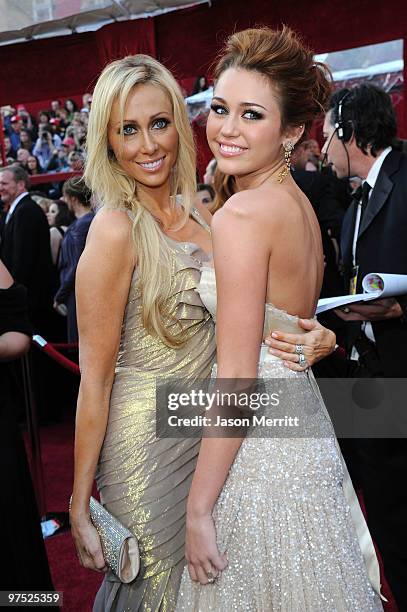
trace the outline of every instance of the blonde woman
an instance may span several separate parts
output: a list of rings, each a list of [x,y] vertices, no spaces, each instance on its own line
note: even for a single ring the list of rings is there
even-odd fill
[[[105,68],[95,87],[89,120],[87,161],[84,178],[102,205],[92,224],[85,249],[77,268],[76,287],[80,347],[81,383],[78,401],[75,449],[75,478],[71,511],[72,531],[81,565],[107,573],[95,601],[94,610],[174,610],[184,563],[186,501],[194,471],[200,441],[196,439],[157,439],[155,431],[155,384],[157,377],[202,378],[209,376],[215,357],[214,323],[196,291],[200,278],[200,267],[211,257],[210,214],[203,206],[193,208],[195,192],[195,157],[193,140],[182,95],[171,73],[149,56],[138,55],[114,62]],[[97,533],[89,520],[89,499],[95,474],[101,500],[105,507],[137,536],[141,551],[141,570],[134,582],[124,585],[106,567]],[[332,351],[332,335],[325,330],[314,330],[307,335],[306,343],[322,345],[322,349],[309,350],[309,360]]]

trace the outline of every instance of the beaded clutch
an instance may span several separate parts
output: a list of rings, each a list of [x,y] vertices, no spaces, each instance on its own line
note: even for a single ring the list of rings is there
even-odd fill
[[[136,537],[102,506],[95,498],[90,497],[90,518],[100,537],[104,558],[109,567],[123,583],[129,583],[135,579],[140,569],[140,561],[138,543]]]

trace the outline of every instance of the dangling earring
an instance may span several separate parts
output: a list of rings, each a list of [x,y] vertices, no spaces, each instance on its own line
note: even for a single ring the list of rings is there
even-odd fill
[[[289,173],[291,168],[291,155],[294,148],[294,144],[290,141],[287,141],[287,142],[283,144],[284,152],[285,168],[279,173],[278,178],[278,183],[282,183],[285,178]]]

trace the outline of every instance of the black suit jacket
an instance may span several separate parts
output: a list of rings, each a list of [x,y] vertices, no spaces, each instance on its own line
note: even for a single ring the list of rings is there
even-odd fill
[[[2,232],[0,248],[0,257],[16,281],[24,285],[28,292],[28,305],[30,318],[35,327],[39,327],[39,322],[44,320],[49,315],[56,278],[54,267],[52,263],[49,228],[47,220],[41,208],[27,194],[18,204],[8,222],[2,228]]]
[[[362,292],[362,280],[365,275],[372,272],[384,273],[407,274],[407,155],[393,149],[387,156],[384,161],[360,224],[356,247],[356,261],[359,266],[357,286],[357,292]],[[407,323],[401,318],[372,323],[377,348],[384,372],[386,377],[407,377]],[[348,288],[352,265],[352,247],[357,207],[355,200],[348,209],[343,222],[341,238],[341,247],[346,283]],[[402,297],[399,302],[404,306],[406,298]]]
[[[334,175],[293,169],[292,175],[297,184],[300,188],[307,196],[311,203],[317,215],[321,228],[327,230],[331,236],[339,240],[344,215],[351,202],[350,192],[346,190],[346,185]]]
[[[329,297],[339,295],[343,295],[344,291],[343,279],[340,273],[337,260],[339,256],[339,247],[338,243],[345,210],[340,200],[335,198],[333,186],[339,181],[334,177],[323,176],[318,172],[312,172],[304,170],[292,170],[292,175],[296,183],[309,200],[315,211],[321,231],[325,263],[324,279],[320,297]]]

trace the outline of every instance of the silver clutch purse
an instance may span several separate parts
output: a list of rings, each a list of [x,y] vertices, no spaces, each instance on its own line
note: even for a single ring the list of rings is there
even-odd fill
[[[138,544],[136,537],[102,506],[95,498],[90,497],[90,518],[100,537],[104,558],[109,567],[123,583],[128,583],[134,580],[139,572],[140,566],[140,560]]]

